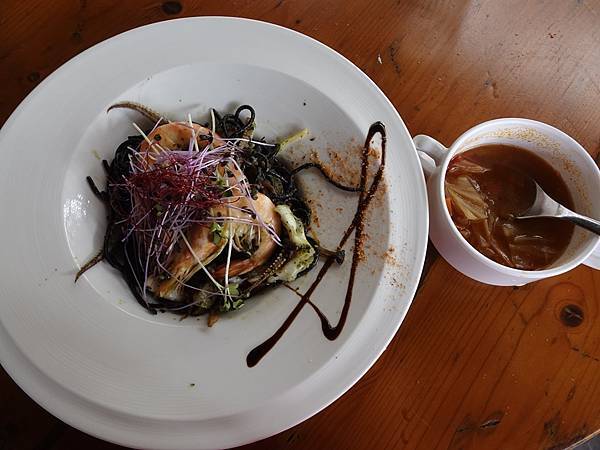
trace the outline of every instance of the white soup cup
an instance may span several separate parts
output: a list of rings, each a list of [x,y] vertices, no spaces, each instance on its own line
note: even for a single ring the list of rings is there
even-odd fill
[[[455,226],[446,205],[444,189],[445,175],[450,161],[455,155],[478,146],[493,144],[511,145],[531,151],[545,160],[560,173],[572,196],[576,212],[600,220],[600,171],[594,161],[581,145],[561,131],[549,125],[532,120],[516,118],[504,118],[482,123],[464,132],[448,149],[429,136],[419,135],[413,138],[427,179],[430,221],[430,238],[441,255],[460,272],[480,282],[495,285],[521,285],[567,272],[582,263],[600,270],[600,237],[579,227],[575,227],[572,238],[563,255],[549,267],[542,270],[523,270],[507,267],[488,258],[472,247]]]

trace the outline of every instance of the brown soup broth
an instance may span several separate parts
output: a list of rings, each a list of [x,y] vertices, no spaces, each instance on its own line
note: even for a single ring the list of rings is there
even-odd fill
[[[532,178],[554,199],[568,208],[573,209],[573,201],[566,185],[559,173],[542,158],[527,150],[507,145],[486,145],[471,149],[457,155],[450,161],[445,182],[446,203],[455,225],[468,242],[482,254],[503,265],[526,270],[538,270],[548,267],[563,254],[573,234],[573,224],[554,218],[546,218],[519,220],[510,214],[523,210],[523,199],[527,197],[525,191],[531,183],[524,183],[523,173]]]

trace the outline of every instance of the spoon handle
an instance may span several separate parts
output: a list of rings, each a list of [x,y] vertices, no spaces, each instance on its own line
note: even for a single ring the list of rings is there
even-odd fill
[[[562,219],[567,220],[588,230],[600,236],[600,221],[583,216],[574,213],[571,215],[566,215],[561,217]]]

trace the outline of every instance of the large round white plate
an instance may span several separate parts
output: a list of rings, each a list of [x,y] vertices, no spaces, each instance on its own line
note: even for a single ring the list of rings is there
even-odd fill
[[[424,180],[409,133],[391,103],[365,74],[343,57],[313,39],[281,27],[255,21],[231,18],[209,17],[162,22],[126,32],[85,51],[51,75],[23,101],[0,132],[0,208],[3,217],[0,226],[0,362],[19,385],[38,403],[66,422],[93,435],[128,446],[151,448],[209,448],[235,446],[272,435],[304,420],[334,401],[360,378],[384,350],[404,318],[415,291],[424,259],[428,222]],[[384,121],[388,132],[387,190],[371,209],[368,226],[367,261],[360,266],[353,301],[346,326],[337,341],[326,340],[313,310],[306,306],[286,334],[256,367],[248,368],[245,355],[275,331],[299,301],[293,292],[283,287],[271,291],[207,329],[204,318],[179,320],[168,314],[151,316],[138,306],[119,275],[103,263],[74,285],[74,273],[100,246],[105,223],[103,208],[88,190],[84,176],[91,175],[103,184],[99,158],[110,158],[117,144],[134,131],[130,122],[143,120],[133,112],[106,111],[107,106],[122,98],[145,103],[173,118],[205,117],[210,106],[225,111],[245,102],[255,106],[260,134],[272,139],[307,126],[313,138],[289,151],[290,161],[314,150],[324,157],[334,148],[349,165],[359,162],[352,148],[362,141],[371,122]],[[333,248],[354,213],[357,197],[334,190],[313,173],[305,176],[302,183],[320,218],[314,230],[324,244]],[[350,261],[332,270],[313,298],[335,324],[340,314]],[[297,283],[301,291],[309,285],[316,272]]]

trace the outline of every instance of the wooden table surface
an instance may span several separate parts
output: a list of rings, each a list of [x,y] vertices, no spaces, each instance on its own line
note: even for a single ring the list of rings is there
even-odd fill
[[[196,15],[234,15],[273,22],[312,36],[342,53],[374,80],[393,102],[412,134],[426,133],[447,144],[476,123],[504,116],[533,118],[555,125],[578,140],[594,157],[600,152],[600,1],[585,0],[524,1],[520,0],[232,0],[175,1],[127,0],[2,0],[0,7],[0,125],[37,84],[67,60],[87,48],[118,33],[151,22]],[[463,277],[431,250],[423,284],[399,332],[378,362],[347,394],[312,419],[246,449],[497,448],[563,448],[600,430],[600,273],[582,266],[564,275],[519,288],[486,286]],[[0,372],[0,449],[113,449],[119,447],[88,436],[60,422],[31,401],[4,372]],[[564,314],[579,307],[580,314]]]

